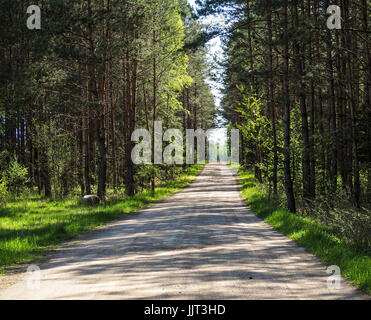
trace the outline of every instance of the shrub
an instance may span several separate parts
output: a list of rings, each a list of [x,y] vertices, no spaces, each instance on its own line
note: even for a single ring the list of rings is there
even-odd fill
[[[326,196],[318,196],[315,201],[307,201],[303,206],[299,213],[305,216],[315,220],[327,226],[332,227],[333,233],[338,236],[357,246],[364,247],[371,247],[371,216],[369,211],[364,208],[362,210],[354,208],[352,205],[352,198],[350,192],[345,190],[343,190],[336,194],[332,195],[330,199]]]
[[[1,178],[3,179],[0,179],[0,206],[2,206],[6,204],[8,197],[8,187],[7,182],[5,178]]]
[[[28,172],[27,168],[18,163],[17,159],[15,159],[9,166],[5,173],[6,178],[9,190],[9,191],[14,193],[18,195],[24,190],[24,188],[28,182]]]

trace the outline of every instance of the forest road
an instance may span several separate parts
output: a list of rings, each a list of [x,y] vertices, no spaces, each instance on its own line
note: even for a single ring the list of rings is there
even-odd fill
[[[83,235],[53,253],[47,262],[39,266],[41,271],[23,275],[16,283],[0,292],[0,299],[217,299],[369,299],[342,278],[341,289],[328,290],[326,267],[316,258],[258,218],[249,210],[241,197],[236,179],[225,164],[208,164],[194,182],[188,187],[164,201],[114,223]]]

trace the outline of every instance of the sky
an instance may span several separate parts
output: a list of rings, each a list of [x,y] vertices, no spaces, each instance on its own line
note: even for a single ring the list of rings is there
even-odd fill
[[[189,3],[194,7],[196,7],[195,2],[195,0],[188,0]]]
[[[214,65],[213,61],[220,60],[223,54],[222,43],[220,37],[216,37],[210,41],[207,45],[208,49],[208,60]],[[207,81],[211,89],[217,108],[220,108],[222,97],[221,88],[222,90],[222,84],[208,79]],[[212,16],[206,18],[202,20],[203,23],[208,24],[223,24],[224,22],[221,17]],[[187,0],[193,8],[197,8],[196,3],[195,5],[195,0]],[[220,72],[219,68],[216,67],[211,71],[216,72]],[[221,120],[223,119],[218,119]]]

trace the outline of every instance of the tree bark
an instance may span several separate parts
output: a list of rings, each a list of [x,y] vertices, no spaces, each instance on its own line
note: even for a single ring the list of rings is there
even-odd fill
[[[289,74],[289,53],[288,30],[288,9],[287,0],[285,0],[283,8],[284,26],[284,38],[285,36],[283,53],[284,59],[284,71],[283,84],[284,106],[283,104],[284,112],[284,182],[287,200],[287,205],[290,212],[295,213],[296,211],[296,205],[293,188],[293,183],[291,175],[291,126],[290,105]]]

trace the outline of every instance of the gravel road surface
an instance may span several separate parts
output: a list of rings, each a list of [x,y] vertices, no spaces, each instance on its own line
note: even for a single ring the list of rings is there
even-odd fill
[[[236,179],[225,164],[207,164],[203,171],[191,185],[163,202],[97,230],[84,234],[52,254],[47,262],[39,266],[42,271],[18,275],[16,283],[0,291],[0,299],[273,299],[368,299],[345,280],[341,280],[341,288],[337,290],[328,290],[326,267],[313,256],[255,216],[246,206],[238,190]]]

